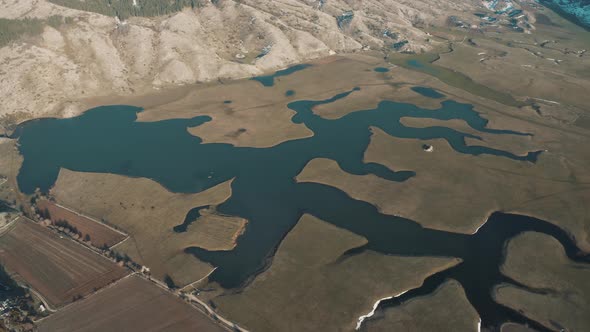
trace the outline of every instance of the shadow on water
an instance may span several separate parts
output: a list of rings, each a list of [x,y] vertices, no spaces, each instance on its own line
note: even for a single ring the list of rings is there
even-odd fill
[[[416,86],[411,88],[411,90],[425,97],[431,98],[434,99],[439,99],[445,97],[445,95],[441,93],[440,93],[434,89],[426,87],[418,86]]]
[[[313,65],[309,64],[300,64],[298,65],[292,66],[283,70],[280,70],[271,75],[253,77],[250,79],[260,82],[264,87],[269,87],[274,86],[275,78],[289,75],[293,73],[307,68]]]
[[[325,119],[313,113],[313,107],[342,99],[360,89],[356,88],[325,100],[301,100],[290,103],[288,107],[296,113],[292,118],[293,123],[302,124],[314,132],[312,137],[287,141],[269,148],[236,147],[229,144],[212,143],[204,144],[200,138],[190,135],[186,128],[200,125],[212,119],[206,116],[150,122],[136,122],[137,114],[141,109],[129,106],[109,106],[92,109],[78,117],[69,119],[47,119],[31,122],[19,128],[19,148],[25,159],[17,178],[21,192],[32,193],[38,188],[45,192],[53,185],[61,168],[85,172],[111,173],[153,179],[174,192],[200,192],[233,178],[231,197],[216,208],[222,214],[239,216],[249,221],[245,233],[238,238],[236,248],[230,251],[209,251],[196,247],[186,248],[186,252],[217,267],[209,279],[227,288],[241,287],[263,269],[282,240],[305,212],[364,237],[369,241],[365,249],[393,255],[460,257],[464,262],[456,267],[431,277],[424,288],[413,291],[416,295],[439,283],[439,278],[454,277],[464,285],[469,298],[480,313],[485,325],[494,326],[504,320],[518,320],[493,302],[488,291],[492,285],[503,280],[498,270],[504,242],[519,232],[530,230],[542,231],[555,237],[573,249],[573,244],[559,229],[545,222],[524,217],[495,214],[475,236],[426,229],[412,220],[381,214],[372,204],[353,199],[337,188],[315,183],[298,183],[294,180],[309,161],[315,158],[328,158],[337,162],[344,171],[357,175],[373,174],[393,182],[404,181],[416,175],[413,171],[395,171],[377,163],[363,163],[363,156],[371,137],[370,126],[377,127],[393,137],[410,138],[421,140],[444,138],[457,153],[476,155],[487,154],[522,162],[536,163],[539,151],[521,155],[484,146],[466,145],[465,138],[479,138],[447,127],[411,128],[400,124],[401,117],[428,118],[445,120],[461,119],[478,131],[492,134],[521,136],[530,134],[504,130],[488,129],[487,122],[469,105],[447,100],[436,110],[423,109],[411,104],[383,101],[376,108],[356,111],[337,119]],[[193,209],[176,231],[183,231],[204,206]]]

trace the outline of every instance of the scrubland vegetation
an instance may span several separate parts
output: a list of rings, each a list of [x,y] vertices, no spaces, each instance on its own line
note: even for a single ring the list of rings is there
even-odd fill
[[[179,11],[187,7],[195,8],[201,6],[201,0],[172,0],[168,1],[150,0],[89,0],[85,1],[75,0],[50,0],[50,2],[58,5],[80,10],[88,11],[110,16],[116,16],[120,18],[125,18],[133,16],[143,16],[150,17],[169,14]]]
[[[53,15],[44,20],[34,18],[14,19],[10,19],[0,18],[0,47],[6,46],[22,37],[31,36],[35,36],[41,34],[45,25],[48,25],[56,28],[65,23],[71,23],[71,19],[57,15]]]

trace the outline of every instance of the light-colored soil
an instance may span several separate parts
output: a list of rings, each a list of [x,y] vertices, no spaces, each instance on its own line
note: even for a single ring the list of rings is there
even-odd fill
[[[126,235],[120,232],[114,230],[104,225],[97,221],[91,220],[84,216],[59,206],[54,203],[44,199],[41,199],[36,203],[39,210],[49,212],[49,218],[52,222],[65,221],[70,225],[76,228],[82,234],[80,240],[84,239],[87,234],[90,238],[90,243],[97,248],[101,248],[104,246],[110,247],[126,238]]]
[[[161,280],[168,273],[178,286],[182,286],[199,279],[208,274],[213,268],[209,265],[199,261],[191,255],[184,253],[184,248],[196,246],[211,250],[228,250],[234,247],[236,238],[244,231],[245,219],[219,215],[210,213],[192,223],[184,233],[174,233],[173,227],[182,224],[187,214],[192,208],[205,205],[219,205],[231,195],[231,181],[222,184],[197,194],[176,194],[170,192],[154,181],[141,178],[131,178],[110,174],[80,173],[62,169],[55,185],[51,192],[58,202],[74,207],[79,211],[124,231],[131,237],[114,247],[115,251],[128,254],[134,261],[150,268],[153,275]]]
[[[530,287],[541,290],[541,292],[532,292],[512,285],[502,285],[496,288],[494,295],[498,302],[521,312],[525,315],[553,330],[580,331],[590,330],[590,322],[587,315],[590,310],[590,270],[587,265],[574,263],[566,256],[563,248],[559,242],[553,238],[543,234],[531,232],[527,232],[518,236],[510,241],[507,248],[507,255],[506,260],[502,267],[502,272],[508,276]]]
[[[9,232],[0,237],[0,260],[3,266],[20,281],[28,285],[41,294],[48,303],[53,308],[62,306],[73,301],[74,297],[85,296],[109,284],[118,280],[130,272],[126,269],[114,263],[69,239],[60,237],[48,229],[29,220],[21,217]]]
[[[471,305],[467,299],[461,284],[454,280],[449,280],[444,283],[434,292],[427,296],[415,298],[404,303],[397,307],[384,309],[384,312],[367,321],[363,324],[361,331],[373,332],[382,331],[406,331],[410,332],[433,331],[478,331],[479,316],[477,312]]]
[[[458,263],[458,259],[448,258],[410,257],[388,256],[369,251],[343,259],[339,259],[343,253],[349,249],[366,244],[366,239],[305,214],[281,244],[269,269],[257,277],[251,284],[238,294],[221,296],[213,300],[221,313],[230,317],[242,326],[254,331],[330,331],[353,330],[356,325],[358,317],[372,311],[373,303],[382,298],[392,296],[406,290],[419,286],[427,276]]]
[[[133,275],[102,291],[67,308],[58,312],[43,320],[38,325],[39,331],[64,332],[76,331],[81,332],[122,331],[136,332],[151,331],[155,332],[166,331],[225,331],[211,319],[167,291],[148,281]]]

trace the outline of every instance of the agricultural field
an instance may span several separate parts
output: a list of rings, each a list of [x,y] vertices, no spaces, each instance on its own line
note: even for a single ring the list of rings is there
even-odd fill
[[[74,301],[118,280],[129,273],[126,268],[119,266],[69,239],[60,237],[42,226],[38,225],[26,218],[21,217],[10,231],[0,237],[0,263],[20,282],[29,286],[40,295],[51,308],[58,308]]]
[[[96,294],[52,315],[38,324],[39,332],[58,332],[75,331],[79,332],[102,331],[126,331],[130,332],[157,331],[204,331],[208,332],[225,331],[210,318],[158,286],[136,275],[132,275]]]
[[[107,226],[82,215],[74,212],[45,199],[42,199],[36,202],[37,208],[54,223],[65,222],[71,227],[78,231],[80,239],[90,243],[95,247],[100,248],[105,247],[110,247],[126,238],[126,235],[119,231],[113,229]]]
[[[176,232],[173,228],[183,224],[190,210],[196,207],[208,205],[212,207],[225,201],[231,194],[231,180],[198,194],[173,193],[152,180],[107,174],[76,172],[62,169],[51,193],[58,201],[73,207],[85,214],[106,220],[109,225],[113,225],[129,234],[129,238],[112,248],[119,253],[126,254],[134,261],[149,268],[153,276],[161,280],[168,274],[179,287],[192,283],[210,273],[213,267],[184,252],[187,247],[196,246],[212,250],[231,250],[235,245],[235,241],[245,228],[246,220],[242,218],[220,215],[207,210],[196,220],[189,220],[189,224],[184,232]]]

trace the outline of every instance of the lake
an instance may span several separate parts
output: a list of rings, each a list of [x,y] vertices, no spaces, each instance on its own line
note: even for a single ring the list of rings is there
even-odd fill
[[[464,133],[445,127],[411,128],[399,123],[402,117],[426,118],[443,120],[460,119],[479,132],[500,135],[529,136],[529,133],[487,128],[487,121],[469,105],[450,100],[443,101],[439,109],[429,110],[411,104],[388,101],[380,102],[376,108],[356,111],[337,119],[325,119],[313,113],[313,107],[343,99],[360,89],[356,88],[323,100],[296,100],[287,105],[294,112],[293,123],[304,125],[315,133],[312,137],[292,140],[267,148],[238,147],[220,143],[206,143],[186,130],[212,120],[208,116],[137,123],[137,114],[143,110],[132,106],[105,106],[92,109],[77,117],[66,119],[41,119],[21,125],[15,132],[24,161],[17,178],[20,190],[31,195],[37,187],[46,193],[56,181],[60,168],[83,172],[113,173],[127,176],[150,178],[172,191],[182,193],[197,193],[232,179],[232,196],[216,208],[220,213],[243,217],[249,221],[245,233],[238,238],[236,248],[230,251],[210,251],[196,247],[187,248],[186,252],[217,267],[209,279],[227,288],[241,287],[263,270],[286,234],[292,229],[303,214],[307,213],[367,238],[369,244],[346,254],[352,255],[363,250],[371,250],[385,254],[420,256],[459,257],[464,261],[460,265],[431,277],[424,287],[408,294],[420,294],[431,289],[444,278],[450,277],[459,280],[465,288],[468,298],[481,315],[484,326],[494,326],[508,319],[516,319],[491,299],[490,288],[504,280],[499,272],[504,242],[519,232],[533,230],[552,235],[562,242],[570,254],[577,249],[562,230],[544,221],[518,216],[494,214],[475,236],[427,229],[409,219],[382,214],[371,204],[351,198],[339,189],[318,183],[296,183],[295,178],[309,161],[315,158],[328,158],[336,161],[345,172],[358,175],[372,174],[393,182],[400,182],[419,175],[412,171],[392,170],[378,163],[363,163],[363,155],[370,142],[372,125],[395,137],[423,140],[443,138],[458,153],[474,155],[489,155],[530,163],[535,163],[541,151],[532,151],[523,156],[481,145],[466,145],[465,138],[481,139],[476,135]],[[174,228],[176,232],[183,232],[205,206],[199,206],[190,211],[185,221]],[[518,321],[528,322],[523,316],[517,315]]]

